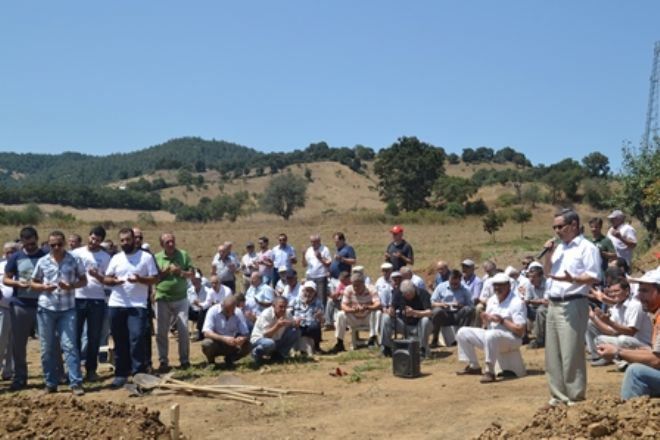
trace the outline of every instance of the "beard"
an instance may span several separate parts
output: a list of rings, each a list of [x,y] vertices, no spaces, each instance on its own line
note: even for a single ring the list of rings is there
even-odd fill
[[[128,244],[124,245],[121,245],[121,248],[123,252],[128,254],[132,252],[135,248],[134,244]]]

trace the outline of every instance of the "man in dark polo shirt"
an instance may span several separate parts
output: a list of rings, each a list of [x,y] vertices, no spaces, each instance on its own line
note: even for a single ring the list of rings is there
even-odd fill
[[[407,241],[403,239],[403,234],[404,230],[402,226],[398,225],[394,225],[390,230],[393,240],[388,246],[384,255],[385,261],[390,262],[393,266],[393,271],[399,271],[400,268],[407,265],[414,265],[414,255],[412,247]]]
[[[339,279],[341,272],[346,272],[351,273],[352,267],[356,261],[356,254],[352,246],[346,243],[346,239],[343,232],[336,232],[333,236],[336,248],[336,253],[331,263],[329,270],[331,278]]]
[[[382,328],[382,353],[386,356],[391,355],[393,346],[392,337],[393,332],[400,333],[407,337],[415,333],[420,342],[421,352],[422,357],[428,357],[430,353],[428,343],[431,327],[431,302],[429,292],[418,288],[409,280],[403,280],[399,289],[393,291],[392,307],[389,314],[384,314]]]

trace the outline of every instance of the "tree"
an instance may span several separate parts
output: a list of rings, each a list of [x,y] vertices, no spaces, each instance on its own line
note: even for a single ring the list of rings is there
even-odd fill
[[[532,217],[532,212],[523,208],[514,208],[511,214],[511,219],[515,222],[520,224],[521,232],[521,239],[525,238],[524,237],[524,231],[523,229],[524,223],[529,222]]]
[[[385,202],[394,201],[401,210],[414,211],[427,206],[427,197],[431,195],[431,190],[436,179],[444,173],[443,165],[445,157],[444,149],[420,141],[415,137],[400,137],[397,142],[379,152],[376,159],[374,169],[376,174],[379,178],[379,189],[381,197]]]
[[[453,202],[461,204],[465,203],[469,198],[477,192],[478,188],[470,179],[463,178],[455,176],[447,176],[443,175],[437,179],[434,185],[433,190],[434,197],[438,205],[442,205]]]
[[[262,196],[260,202],[260,206],[263,211],[281,216],[287,221],[296,209],[305,206],[306,197],[307,183],[304,178],[289,173],[285,173],[271,179],[269,184]]]
[[[582,161],[583,164],[589,177],[596,178],[604,178],[608,177],[610,170],[608,157],[599,152],[593,152],[583,158]]]
[[[181,185],[191,185],[193,182],[193,177],[190,171],[186,169],[180,169],[177,174],[177,182]]]
[[[622,177],[623,185],[619,197],[619,201],[633,216],[639,220],[648,233],[647,240],[649,246],[657,241],[658,231],[657,220],[660,213],[660,159],[660,141],[657,137],[654,145],[644,145],[637,150],[628,145],[623,147],[623,170]]]
[[[532,185],[525,186],[522,192],[522,198],[523,202],[530,203],[531,208],[535,208],[537,203],[541,201],[541,192],[540,187],[536,184],[530,184]]]
[[[455,153],[451,153],[446,157],[448,158],[448,162],[453,165],[456,165],[460,163],[460,157]]]
[[[312,170],[311,169],[306,167],[304,170],[304,175],[305,179],[309,182],[313,182],[312,174]]]
[[[483,229],[491,236],[491,240],[495,242],[495,232],[499,230],[504,224],[506,220],[505,216],[495,211],[489,211],[482,219],[483,225]]]

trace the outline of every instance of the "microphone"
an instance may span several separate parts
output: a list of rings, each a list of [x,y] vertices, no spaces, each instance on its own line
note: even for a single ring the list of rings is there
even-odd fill
[[[547,253],[553,249],[554,249],[555,244],[557,244],[559,240],[560,239],[555,239],[553,242],[553,246],[551,247],[544,247],[543,249],[536,257],[537,260],[540,259]]]

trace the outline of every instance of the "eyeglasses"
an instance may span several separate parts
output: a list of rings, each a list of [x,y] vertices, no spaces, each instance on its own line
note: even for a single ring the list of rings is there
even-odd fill
[[[553,225],[553,230],[560,230],[566,226],[567,226],[567,224],[563,224],[561,225]]]

